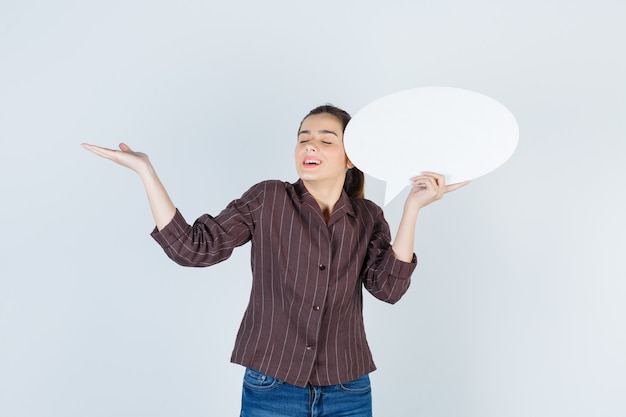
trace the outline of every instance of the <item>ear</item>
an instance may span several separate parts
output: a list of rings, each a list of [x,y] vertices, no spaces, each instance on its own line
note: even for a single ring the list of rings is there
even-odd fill
[[[355,167],[353,163],[351,162],[349,158],[347,158],[346,161],[346,167],[349,169],[351,169]]]

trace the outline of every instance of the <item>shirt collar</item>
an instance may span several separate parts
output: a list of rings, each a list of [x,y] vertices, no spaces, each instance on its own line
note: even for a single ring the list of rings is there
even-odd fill
[[[352,200],[352,198],[348,196],[344,189],[341,194],[335,206],[331,215],[331,219],[336,216],[342,215],[344,213],[353,217],[356,217]],[[306,188],[301,178],[298,181],[293,184],[294,189],[301,203],[305,203],[306,202],[313,207],[317,208],[319,207],[314,198]]]

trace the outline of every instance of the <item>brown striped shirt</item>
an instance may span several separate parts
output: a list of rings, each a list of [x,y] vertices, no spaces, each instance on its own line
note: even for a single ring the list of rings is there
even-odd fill
[[[178,211],[172,221],[160,231],[154,230],[152,235],[170,258],[181,265],[200,267],[209,266],[229,258],[234,248],[251,240],[252,291],[236,340],[231,361],[256,370],[296,386],[317,385],[333,385],[354,380],[376,369],[365,336],[362,312],[362,286],[377,298],[390,303],[398,301],[408,288],[416,262],[408,263],[396,259],[391,250],[389,228],[381,209],[369,200],[352,198],[342,193],[327,223],[316,201],[300,180],[294,184],[273,180],[260,183],[252,187],[240,198],[232,202],[217,216],[203,215],[190,226]]]

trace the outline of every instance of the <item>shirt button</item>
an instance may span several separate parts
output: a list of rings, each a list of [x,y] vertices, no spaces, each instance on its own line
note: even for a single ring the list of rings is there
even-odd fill
[[[314,311],[318,311],[320,310],[320,306],[318,305],[314,305],[313,308]]]
[[[311,345],[307,345],[309,346],[306,346],[306,350],[308,351],[312,351],[314,348],[315,347]]]
[[[326,266],[322,264],[320,264],[319,267],[320,270],[325,270],[326,268]]]

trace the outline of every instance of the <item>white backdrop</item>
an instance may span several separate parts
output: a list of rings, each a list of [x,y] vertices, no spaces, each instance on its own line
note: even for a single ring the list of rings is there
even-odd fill
[[[231,260],[209,269],[186,269],[171,263],[148,235],[153,225],[141,184],[133,173],[80,149],[81,141],[113,147],[121,140],[149,154],[179,208],[190,221],[204,212],[215,214],[252,184],[268,178],[296,180],[292,153],[298,122],[310,108],[330,101],[353,113],[380,96],[406,88],[440,85],[471,89],[495,98],[515,113],[521,129],[518,151],[504,166],[422,211],[415,245],[420,262],[408,294],[393,307],[366,296],[366,328],[379,370],[372,375],[376,416],[482,417],[621,416],[626,415],[626,280],[623,199],[626,106],[625,5],[621,0],[440,1],[231,1],[0,1],[0,258],[0,415],[4,417],[75,416],[237,416],[243,368],[227,362],[250,289],[248,246],[236,251]],[[386,207],[386,216],[395,231],[405,194]],[[367,190],[369,198],[382,202],[383,185],[370,179]]]

